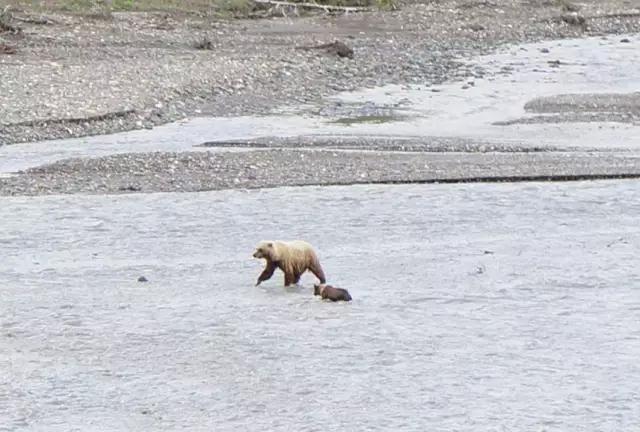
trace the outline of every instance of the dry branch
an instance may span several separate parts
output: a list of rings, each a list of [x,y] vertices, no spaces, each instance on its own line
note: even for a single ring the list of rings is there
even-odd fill
[[[48,18],[44,17],[37,18],[31,17],[23,17],[15,16],[15,14],[12,18],[17,21],[33,24],[38,25],[50,25],[55,23],[54,21]]]
[[[312,9],[321,9],[326,12],[337,11],[348,13],[353,12],[364,12],[373,10],[367,7],[347,6],[325,5],[308,2],[293,2],[278,0],[252,0],[256,3],[278,7],[303,8]]]

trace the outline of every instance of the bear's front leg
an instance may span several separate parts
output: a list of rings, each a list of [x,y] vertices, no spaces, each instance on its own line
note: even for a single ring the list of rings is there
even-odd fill
[[[276,264],[272,262],[267,260],[267,264],[264,270],[263,271],[259,276],[257,282],[255,286],[258,286],[262,281],[267,280],[271,278],[276,268]]]
[[[285,271],[284,274],[284,286],[287,287],[293,283],[293,275],[292,275],[287,271]]]

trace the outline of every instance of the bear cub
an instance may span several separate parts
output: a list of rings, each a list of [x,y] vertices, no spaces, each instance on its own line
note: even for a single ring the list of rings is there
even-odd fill
[[[351,301],[352,297],[346,289],[334,287],[330,285],[323,283],[318,284],[314,284],[314,295],[319,295],[323,299],[328,299],[334,302],[342,300],[343,301]]]

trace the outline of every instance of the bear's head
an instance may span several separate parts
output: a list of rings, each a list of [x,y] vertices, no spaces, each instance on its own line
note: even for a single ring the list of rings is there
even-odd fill
[[[275,253],[273,242],[267,241],[263,241],[257,244],[254,254],[253,252],[253,257],[259,259],[263,258],[273,260]]]

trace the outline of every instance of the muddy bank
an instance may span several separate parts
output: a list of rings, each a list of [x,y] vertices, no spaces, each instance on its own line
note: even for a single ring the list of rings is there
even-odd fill
[[[147,127],[190,116],[213,115],[265,114],[277,112],[282,105],[318,103],[319,98],[339,91],[395,83],[416,83],[427,85],[486,74],[470,65],[461,65],[457,59],[489,51],[502,43],[640,31],[639,11],[623,0],[581,1],[579,13],[586,23],[577,25],[561,18],[567,12],[560,3],[546,1],[521,3],[513,0],[497,3],[463,0],[406,5],[396,12],[376,12],[334,17],[281,18],[228,22],[213,21],[193,16],[184,17],[146,13],[116,13],[109,19],[83,18],[67,15],[51,15],[47,26],[20,21],[21,34],[2,33],[1,38],[16,48],[16,55],[0,55],[0,144],[99,134]],[[343,40],[354,49],[354,59],[343,58],[317,50],[297,50],[295,46],[327,42],[336,39]],[[196,49],[194,44],[205,36],[211,41],[210,49]]]
[[[99,194],[166,192],[191,192],[212,190],[314,185],[340,185],[370,183],[390,183],[496,181],[563,180],[640,177],[640,155],[631,153],[599,152],[457,153],[430,153],[272,149],[230,153],[191,152],[181,153],[137,153],[116,155],[91,159],[71,159],[27,170],[15,177],[0,179],[0,195]]]

